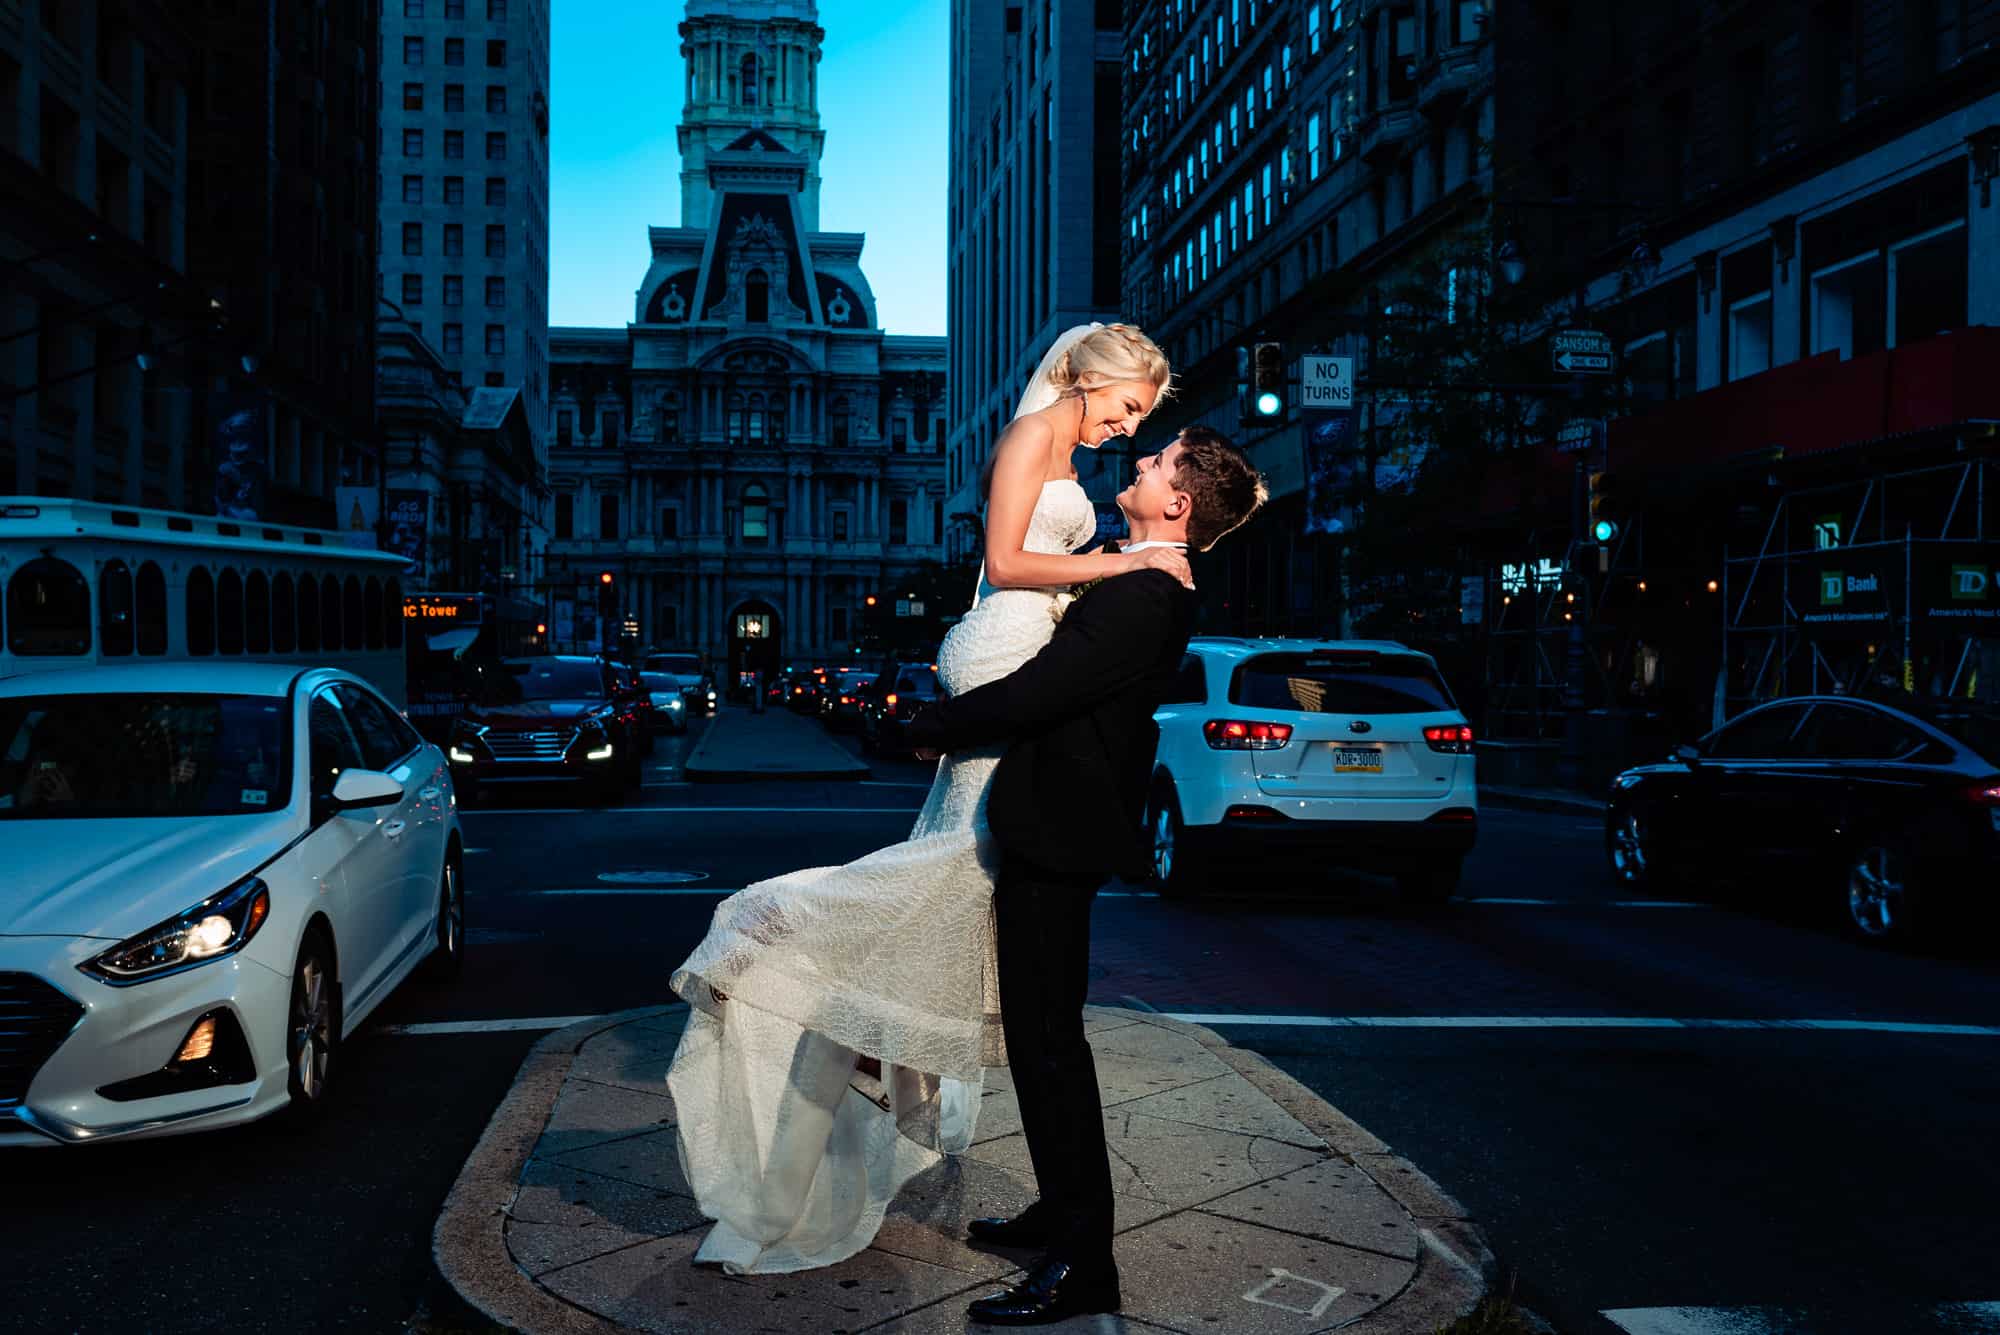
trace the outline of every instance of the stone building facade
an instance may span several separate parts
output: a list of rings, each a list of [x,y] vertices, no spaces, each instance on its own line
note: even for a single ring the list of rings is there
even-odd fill
[[[811,0],[692,0],[681,28],[689,91],[678,135],[683,159],[681,225],[649,228],[650,259],[637,289],[633,321],[623,329],[552,329],[551,539],[544,581],[556,649],[593,650],[627,637],[645,645],[709,653],[718,666],[777,666],[786,659],[850,657],[872,639],[868,598],[890,607],[901,584],[943,555],[945,338],[885,335],[860,263],[864,235],[818,230],[818,60],[823,36]]]

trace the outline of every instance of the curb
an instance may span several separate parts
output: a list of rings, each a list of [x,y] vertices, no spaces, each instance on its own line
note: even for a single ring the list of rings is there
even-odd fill
[[[1601,800],[1559,792],[1480,785],[1477,791],[1481,804],[1512,809],[1582,815],[1595,818],[1602,818],[1608,804]]]
[[[500,1326],[537,1335],[597,1335],[632,1330],[553,1296],[516,1266],[506,1244],[505,1223],[518,1190],[520,1175],[550,1117],[578,1052],[591,1038],[629,1022],[685,1009],[685,1002],[613,1013],[557,1030],[537,1043],[482,1134],[441,1208],[432,1244],[434,1268],[461,1301]],[[1355,1335],[1406,1335],[1448,1324],[1471,1312],[1491,1289],[1498,1265],[1470,1212],[1408,1160],[1259,1053],[1234,1047],[1212,1029],[1155,1014],[1098,1006],[1179,1033],[1200,1043],[1370,1179],[1410,1215],[1425,1246],[1409,1284],[1374,1311],[1340,1328]]]

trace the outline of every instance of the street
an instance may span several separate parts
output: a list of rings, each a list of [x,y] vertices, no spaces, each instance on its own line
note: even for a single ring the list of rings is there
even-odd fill
[[[1240,897],[1175,904],[1120,886],[1097,903],[1092,1001],[1193,1016],[1273,1060],[1416,1163],[1473,1210],[1525,1304],[1573,1335],[1619,1330],[1599,1313],[1639,1308],[1773,1306],[1811,1314],[1814,1333],[1927,1329],[1914,1313],[1995,1299],[1984,1203],[2000,1186],[1991,1132],[2000,1005],[1994,954],[1888,954],[1852,945],[1818,925],[1705,904],[1629,904],[1605,875],[1597,825],[1578,815],[1488,808],[1459,901],[1436,913],[1400,909],[1386,883],[1334,875],[1318,885],[1268,885],[1246,864]],[[347,1045],[323,1122],[97,1148],[0,1154],[0,1182],[17,1221],[0,1295],[12,1328],[39,1330],[465,1329],[431,1277],[430,1229],[454,1177],[531,1044],[568,1018],[657,1003],[720,893],[784,869],[846,860],[903,835],[924,795],[929,765],[879,760],[867,782],[686,784],[678,768],[705,723],[664,740],[624,807],[585,811],[560,792],[523,792],[467,814],[472,958],[459,985],[407,984]],[[1856,1029],[1672,1024],[1708,1020],[1854,1022]]]

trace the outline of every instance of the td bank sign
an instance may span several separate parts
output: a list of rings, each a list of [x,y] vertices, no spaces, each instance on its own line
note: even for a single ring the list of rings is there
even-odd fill
[[[1820,590],[1819,605],[1826,608],[1838,608],[1846,606],[1851,595],[1880,595],[1879,574],[1853,574],[1835,570],[1824,570],[1819,573]]]

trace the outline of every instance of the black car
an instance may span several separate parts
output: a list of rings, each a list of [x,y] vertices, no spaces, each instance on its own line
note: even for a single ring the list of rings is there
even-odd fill
[[[448,750],[455,788],[463,801],[472,801],[487,784],[519,780],[570,781],[583,784],[595,800],[609,801],[639,779],[643,748],[642,715],[628,673],[600,659],[576,656],[503,659],[481,672],[477,698],[455,722]]]
[[[877,673],[873,669],[842,667],[830,670],[818,697],[818,715],[831,732],[856,731],[861,725],[861,716]]]
[[[912,750],[907,738],[908,726],[921,708],[936,701],[944,694],[933,663],[928,662],[902,662],[894,665],[877,677],[867,696],[861,715],[861,734],[864,749],[891,755],[907,755]]]
[[[718,703],[718,693],[714,676],[703,667],[701,656],[695,653],[655,651],[647,653],[641,660],[641,668],[648,673],[670,673],[679,679],[687,717],[714,713]]]
[[[1660,763],[1628,769],[1613,781],[1607,808],[1606,847],[1613,874],[1630,886],[1652,892],[1699,889],[1720,879],[1741,880],[1761,894],[1802,893],[1811,907],[1833,909],[1851,932],[1870,941],[1902,938],[1916,925],[1964,908],[1990,912],[2000,894],[2000,716],[1960,701],[1928,707],[1906,699],[1902,709],[1847,695],[1781,699],[1748,711]]]

